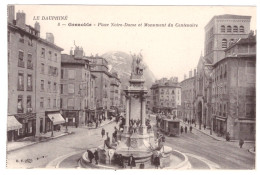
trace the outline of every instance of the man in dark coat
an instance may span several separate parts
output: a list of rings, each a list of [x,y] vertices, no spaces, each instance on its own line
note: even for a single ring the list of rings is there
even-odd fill
[[[88,158],[90,162],[91,164],[92,162],[93,157],[94,159],[94,154],[91,152],[93,151],[87,150],[88,154]]]
[[[105,129],[103,127],[101,132],[102,138],[103,138],[105,134]]]
[[[95,160],[97,166],[99,158],[99,157],[97,149],[96,149],[94,153],[94,156]]]
[[[130,166],[131,170],[133,166],[134,168],[136,166],[135,159],[133,156],[133,154],[131,154],[128,160],[128,166]]]
[[[182,125],[180,130],[182,135],[183,131],[183,126]]]
[[[190,132],[192,132],[192,126],[190,126],[189,130],[190,128]]]
[[[187,133],[187,126],[185,126],[185,133]]]

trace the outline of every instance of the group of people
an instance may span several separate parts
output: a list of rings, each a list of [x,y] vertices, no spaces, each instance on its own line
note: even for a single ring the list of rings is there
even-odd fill
[[[182,125],[180,129],[181,134],[185,131],[186,134],[188,131],[188,127],[185,125],[184,129]],[[193,129],[191,125],[189,127],[190,133],[192,133],[192,129]]]
[[[99,159],[98,150],[96,149],[94,153],[90,150],[87,150],[88,154],[88,158],[90,162],[91,164],[92,162],[92,160],[95,159],[96,166],[98,163]]]

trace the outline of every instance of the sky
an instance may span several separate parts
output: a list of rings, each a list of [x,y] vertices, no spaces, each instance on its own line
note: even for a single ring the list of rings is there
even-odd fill
[[[82,46],[86,55],[99,55],[111,51],[123,51],[129,53],[142,53],[145,61],[150,69],[154,74],[156,79],[167,77],[177,76],[179,81],[183,80],[184,74],[188,75],[188,72],[196,68],[200,55],[204,53],[204,28],[213,16],[217,15],[228,14],[245,15],[252,16],[251,25],[252,30],[256,30],[256,8],[248,6],[244,7],[238,6],[161,6],[105,6],[67,5],[15,5],[15,11],[22,11],[26,13],[26,24],[33,26],[36,21],[40,22],[41,28],[41,37],[45,38],[46,32],[50,32],[54,34],[56,44],[64,49],[63,53],[69,53],[69,51],[74,45],[74,41],[77,46]],[[46,20],[46,16],[67,16],[67,20]],[[112,27],[110,23],[131,24],[136,24],[137,27],[131,27],[127,26],[121,27]],[[88,23],[93,25],[89,27],[68,26],[69,23]],[[166,24],[166,27],[144,27],[144,23],[155,24]],[[176,27],[177,22],[179,24],[190,24],[197,25],[197,27]],[[98,23],[109,24],[109,26],[98,26]],[[58,23],[63,24],[67,26],[58,26]],[[168,27],[169,22],[174,27]],[[41,20],[36,20],[38,15]],[[143,24],[139,28],[138,24]]]

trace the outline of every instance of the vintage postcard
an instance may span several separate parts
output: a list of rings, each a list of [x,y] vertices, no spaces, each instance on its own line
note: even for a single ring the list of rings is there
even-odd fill
[[[66,5],[10,5],[6,6],[7,14],[8,98],[6,141],[6,169],[108,169],[112,170],[131,169],[209,170],[255,170],[256,113],[256,7],[252,6],[130,6]]]

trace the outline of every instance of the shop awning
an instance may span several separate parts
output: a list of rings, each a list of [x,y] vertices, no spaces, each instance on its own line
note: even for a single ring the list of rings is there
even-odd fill
[[[53,125],[62,124],[60,123],[65,123],[65,119],[62,117],[60,113],[54,113],[52,114],[48,114],[49,119],[53,122]]]
[[[14,130],[16,130],[22,128],[22,124],[18,122],[16,118],[14,117],[16,116],[8,116],[7,119],[7,131]]]
[[[226,121],[227,118],[216,117],[216,119],[222,121]]]

